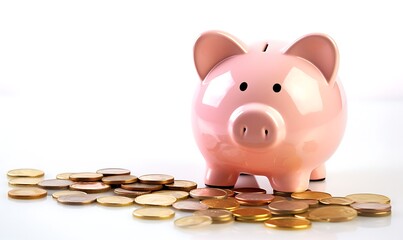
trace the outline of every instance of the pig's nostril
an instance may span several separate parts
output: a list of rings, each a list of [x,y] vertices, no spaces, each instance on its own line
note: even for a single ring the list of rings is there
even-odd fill
[[[243,127],[242,135],[243,134],[244,136],[247,130],[246,127]]]
[[[266,128],[264,131],[265,136],[267,136],[269,132]]]

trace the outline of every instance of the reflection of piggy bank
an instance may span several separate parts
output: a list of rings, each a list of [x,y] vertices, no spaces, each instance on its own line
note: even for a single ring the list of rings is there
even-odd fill
[[[194,99],[192,116],[194,136],[207,164],[205,182],[207,186],[231,187],[235,184],[240,173],[246,173],[267,176],[274,190],[289,192],[306,191],[310,180],[320,180],[325,178],[324,162],[333,154],[342,139],[346,122],[346,105],[344,93],[337,76],[339,55],[335,43],[328,36],[321,34],[306,35],[291,45],[287,45],[273,41],[263,42],[248,47],[234,37],[224,32],[212,31],[199,36],[194,48],[194,57],[196,68],[201,80]]]

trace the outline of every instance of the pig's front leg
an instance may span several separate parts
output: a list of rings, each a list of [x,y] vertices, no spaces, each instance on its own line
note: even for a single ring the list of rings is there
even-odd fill
[[[206,170],[205,181],[205,185],[211,187],[221,187],[230,188],[234,187],[235,184],[238,178],[240,173],[229,168],[229,167],[213,165],[209,165]]]
[[[308,189],[310,177],[310,171],[308,172],[292,172],[285,174],[273,176],[269,176],[268,178],[270,182],[273,189],[278,191],[287,192],[302,192]]]
[[[326,176],[326,171],[325,164],[321,164],[320,166],[313,170],[310,176],[310,180],[313,181],[321,181],[325,180]]]

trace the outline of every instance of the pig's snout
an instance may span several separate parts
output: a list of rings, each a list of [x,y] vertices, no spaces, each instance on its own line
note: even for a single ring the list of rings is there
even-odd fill
[[[272,146],[284,139],[286,131],[284,121],[282,117],[278,111],[271,107],[263,104],[251,103],[239,107],[233,112],[229,120],[229,132],[233,141],[242,146],[249,148],[263,148]]]

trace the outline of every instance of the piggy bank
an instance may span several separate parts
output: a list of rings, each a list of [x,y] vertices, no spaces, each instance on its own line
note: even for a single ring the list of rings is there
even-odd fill
[[[197,40],[194,47],[194,62],[201,81],[196,90],[192,110],[192,126],[196,142],[206,162],[205,185],[215,187],[233,187],[241,173],[266,176],[274,190],[288,192],[304,192],[308,187],[310,180],[323,180],[326,174],[324,163],[334,153],[340,142],[344,133],[346,122],[346,102],[343,89],[337,75],[339,55],[335,42],[326,34],[310,34],[302,37],[291,44],[277,41],[265,41],[247,46],[235,37],[227,33],[219,31],[210,31],[201,35]]]

